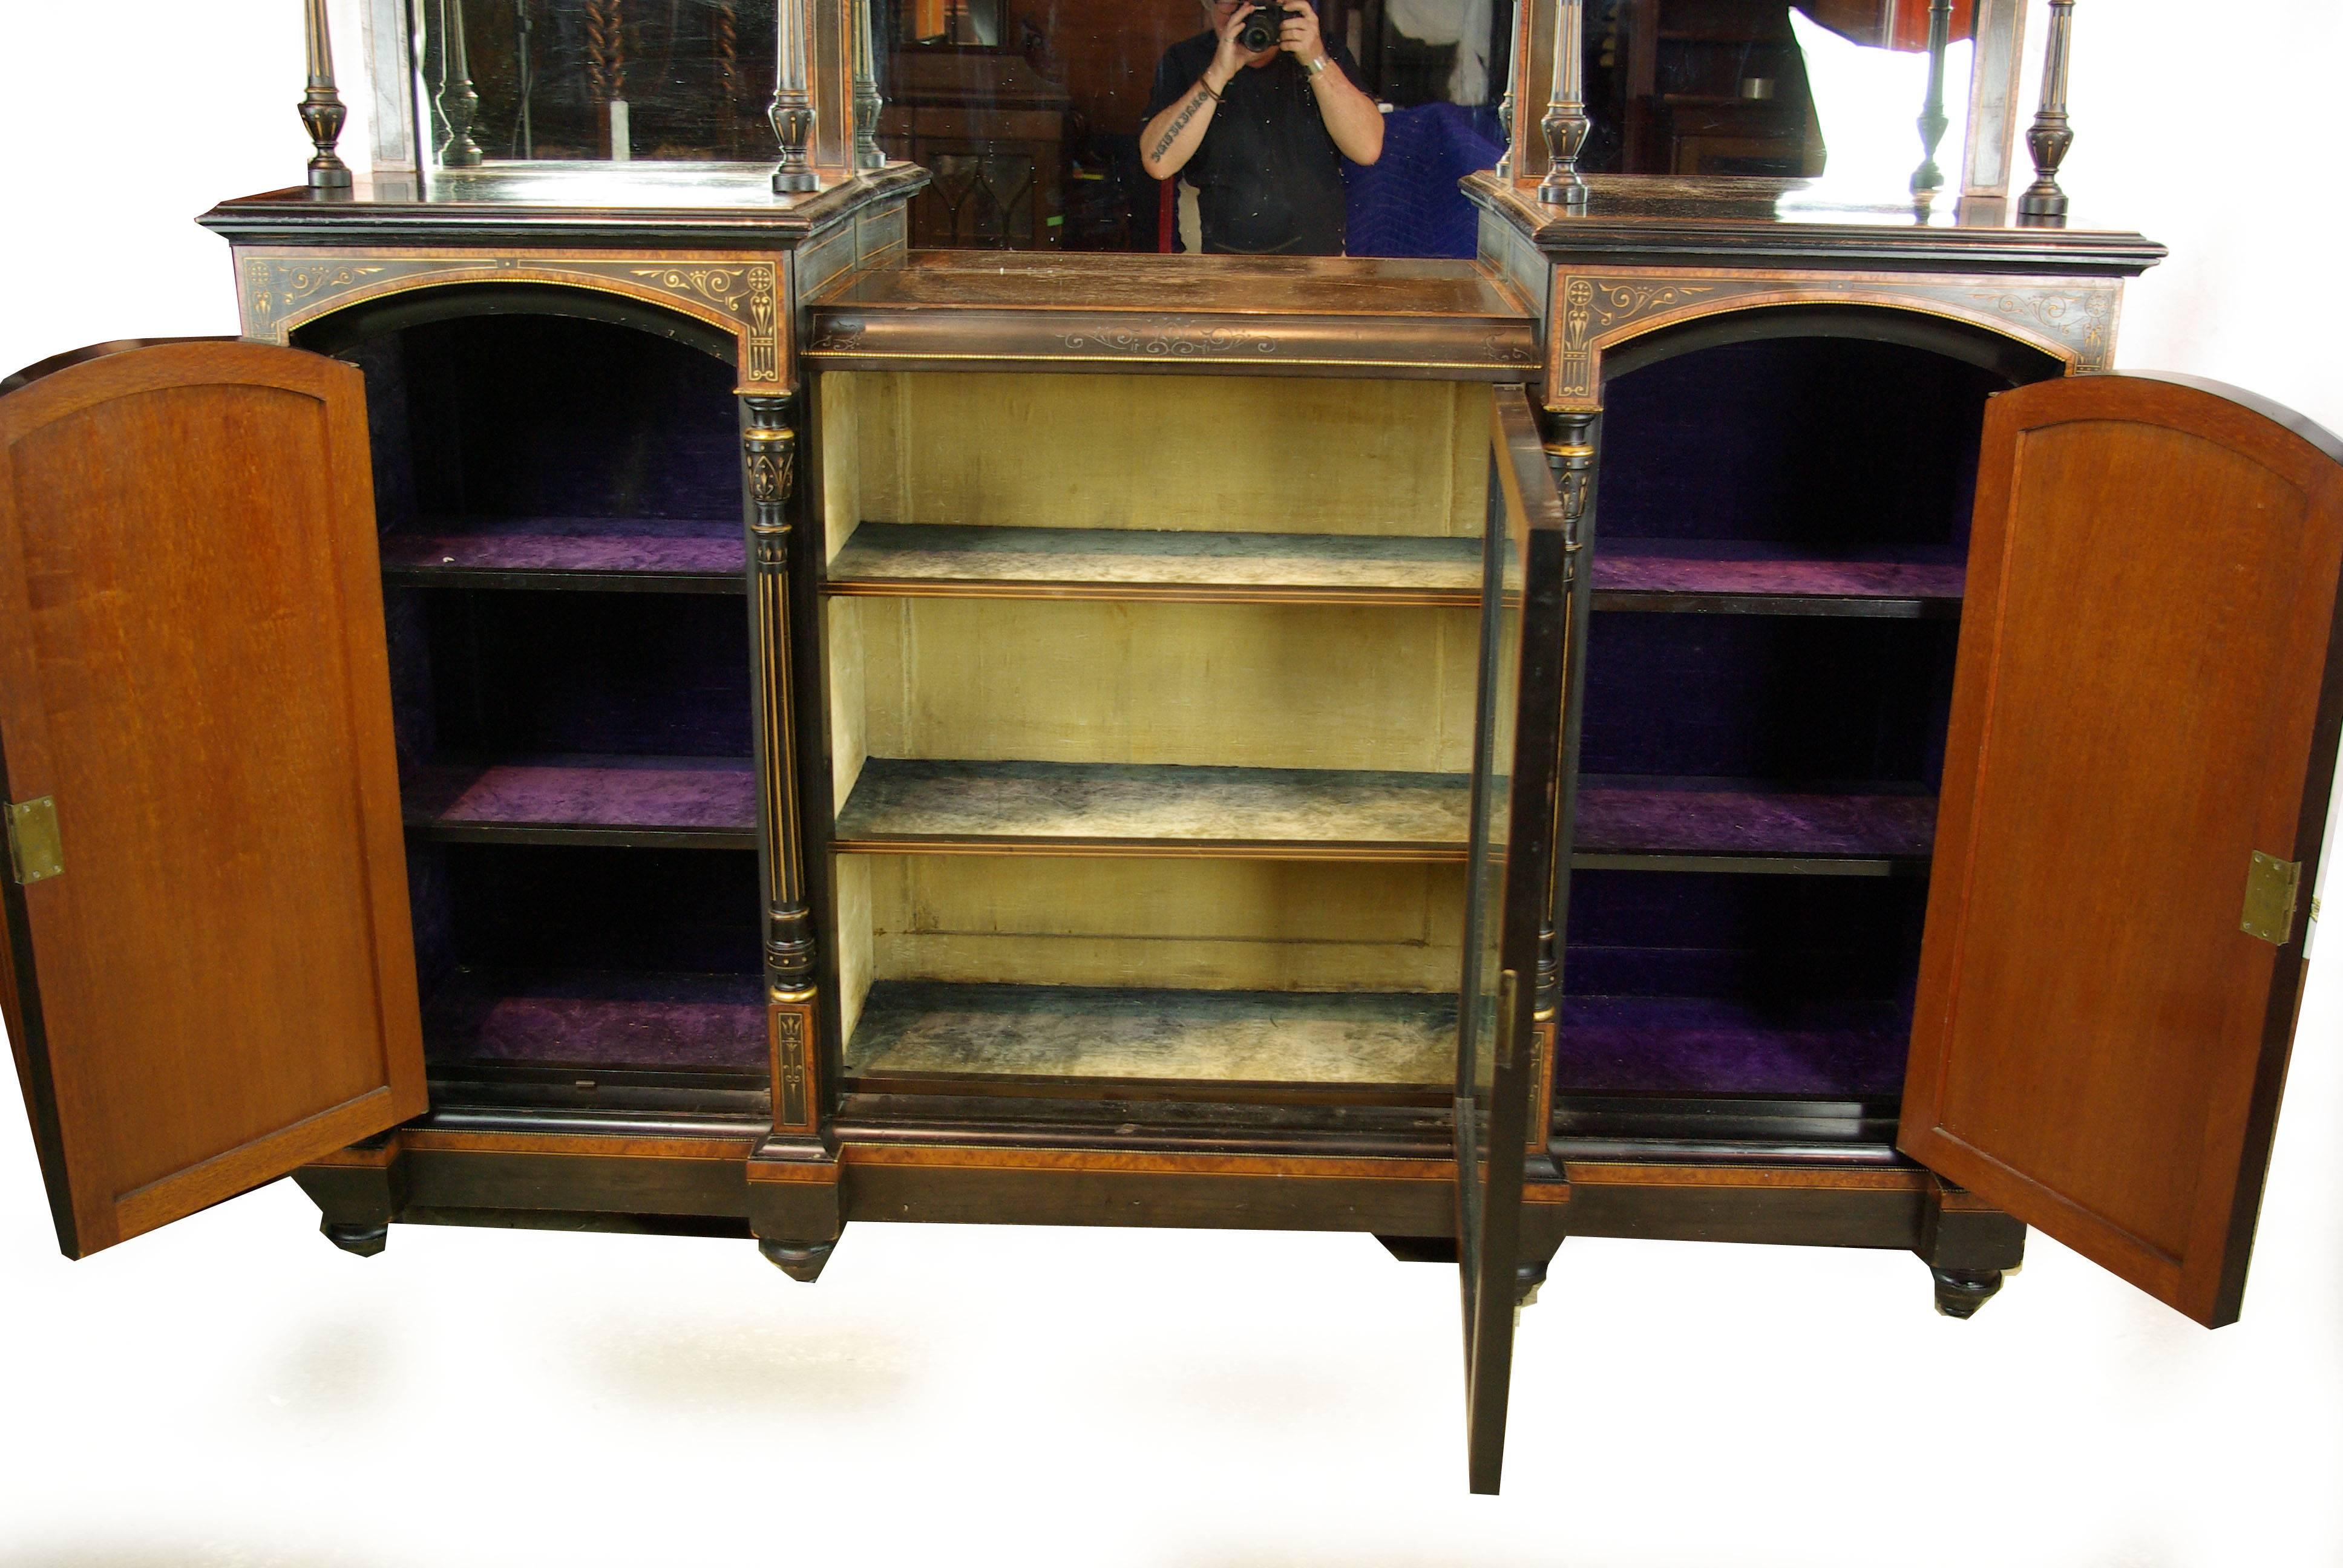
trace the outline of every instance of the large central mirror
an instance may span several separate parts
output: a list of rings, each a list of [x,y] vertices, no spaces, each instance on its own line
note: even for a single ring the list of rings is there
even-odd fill
[[[1457,181],[1505,157],[1508,88],[1525,137],[1516,172],[1541,173],[1546,152],[1535,130],[1552,91],[1552,0],[1523,18],[1511,0],[1327,0],[1282,17],[1282,40],[1232,72],[1215,29],[1261,20],[1240,0],[841,0],[814,20],[846,33],[866,106],[876,85],[876,148],[933,176],[911,206],[911,244],[924,247],[1471,256],[1476,221]],[[2006,182],[2021,0],[1584,0],[1581,74],[1590,130],[1578,163],[1583,172],[1812,180],[1831,199],[1894,204],[1930,176],[1955,194],[1998,191]],[[776,70],[777,0],[415,0],[417,119],[434,171],[548,161],[762,162],[776,152],[767,116]]]

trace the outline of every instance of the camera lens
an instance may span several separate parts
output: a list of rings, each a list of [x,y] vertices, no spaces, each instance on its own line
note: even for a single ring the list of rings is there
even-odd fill
[[[1247,15],[1239,31],[1238,43],[1250,53],[1261,53],[1275,47],[1278,42],[1279,20],[1282,16],[1282,7],[1258,9]]]

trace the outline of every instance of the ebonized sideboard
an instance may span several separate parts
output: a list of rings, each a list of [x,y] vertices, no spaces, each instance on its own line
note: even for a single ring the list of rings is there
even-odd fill
[[[1831,1244],[1916,1252],[1946,1312],[1976,1311],[2037,1226],[2202,1322],[2235,1318],[2302,974],[2342,709],[2343,469],[2334,438],[2231,390],[2107,372],[2123,283],[2162,255],[2139,236],[1801,209],[1795,186],[1603,179],[1568,213],[1477,176],[1478,262],[950,255],[904,247],[917,171],[895,166],[776,205],[759,177],[646,169],[623,208],[578,203],[553,170],[228,202],[204,220],[233,245],[245,338],[116,347],[35,367],[0,400],[0,749],[12,849],[1,985],[64,1250],[84,1256],[290,1171],[345,1249],[377,1253],[396,1221],[734,1233],[809,1282],[853,1220],[1343,1229],[1461,1269],[1476,1489],[1497,1484],[1514,1315],[1569,1234]]]

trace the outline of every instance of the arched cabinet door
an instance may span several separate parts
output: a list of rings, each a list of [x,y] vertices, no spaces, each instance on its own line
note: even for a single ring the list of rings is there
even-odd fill
[[[10,831],[0,987],[63,1251],[79,1257],[193,1212],[423,1111],[425,1081],[393,745],[362,375],[353,367],[303,352],[227,340],[193,340],[94,352],[39,368],[0,399],[0,773]]]
[[[1915,1158],[2210,1327],[2237,1318],[2299,995],[2323,829],[2343,722],[2343,644],[2337,614],[2343,558],[2343,452],[2332,435],[2227,388],[2174,378],[2105,374],[2036,384],[1988,403],[1900,1147]]]

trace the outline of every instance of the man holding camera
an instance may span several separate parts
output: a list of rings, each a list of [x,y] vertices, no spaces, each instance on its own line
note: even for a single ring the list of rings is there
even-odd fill
[[[1153,179],[1182,175],[1198,191],[1204,252],[1339,256],[1344,249],[1344,197],[1340,159],[1368,166],[1380,156],[1384,131],[1377,105],[1352,81],[1355,68],[1347,55],[1322,43],[1317,14],[1308,0],[1202,0],[1212,27],[1168,49],[1157,70],[1148,121],[1140,136],[1142,167]]]

